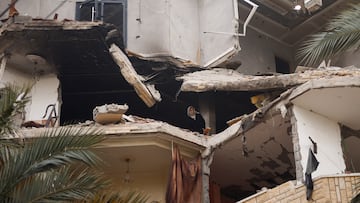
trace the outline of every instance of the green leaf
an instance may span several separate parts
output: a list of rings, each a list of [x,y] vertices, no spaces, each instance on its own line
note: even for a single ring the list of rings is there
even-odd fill
[[[297,52],[296,57],[302,64],[307,65],[314,66],[318,64],[324,60],[326,61],[331,59],[335,56],[339,55],[352,48],[359,46],[360,38],[360,2],[355,4],[350,4],[348,9],[343,11],[330,21],[326,27],[325,31],[312,35],[305,41],[301,45]]]
[[[92,152],[90,148],[104,139],[100,132],[92,129],[64,127],[60,128],[47,130],[41,137],[36,138],[25,144],[23,148],[12,148],[6,155],[3,161],[3,167],[0,168],[0,198],[10,193],[20,184],[35,175],[41,172],[45,172],[50,170],[55,169],[68,165],[73,165],[79,162],[83,163],[87,166],[92,167],[98,166],[102,161]]]
[[[102,190],[107,184],[107,182],[103,180],[99,173],[88,168],[84,169],[70,169],[70,167],[61,167],[60,169],[48,171],[44,173],[38,173],[32,178],[27,180],[22,184],[16,187],[10,198],[13,202],[59,202],[89,199],[93,198],[96,192]]]
[[[0,89],[0,138],[13,132],[16,127],[14,123],[16,116],[20,114],[23,110],[26,104],[29,100],[29,96],[28,95],[31,89],[31,87],[30,86],[26,87],[18,87],[14,85],[7,84],[4,88]]]

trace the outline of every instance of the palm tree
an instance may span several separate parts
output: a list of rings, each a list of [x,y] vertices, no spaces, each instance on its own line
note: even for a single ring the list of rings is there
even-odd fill
[[[102,161],[89,149],[104,139],[100,132],[91,129],[86,130],[78,128],[59,128],[46,130],[43,134],[36,138],[31,139],[27,139],[22,142],[16,134],[14,123],[29,99],[28,95],[30,88],[17,88],[14,86],[7,86],[0,91],[0,180],[0,202],[39,202],[70,201],[91,198],[95,193],[103,188],[106,183],[99,173],[95,171],[95,167]]]
[[[29,99],[28,94],[31,88],[19,88],[9,85],[0,90],[0,202],[72,202],[76,201],[81,202],[100,202],[96,200],[101,196],[107,202],[121,202],[144,203],[148,197],[141,193],[132,192],[125,195],[118,193],[107,194],[103,192],[109,181],[104,179],[98,169],[102,161],[89,148],[101,142],[104,138],[100,131],[89,128],[64,127],[58,128],[48,129],[41,135],[35,138],[22,140],[17,136],[15,122],[18,115],[22,112],[24,107]]]
[[[326,25],[325,31],[312,35],[305,41],[301,45],[297,53],[297,57],[303,65],[308,65],[313,66],[319,64],[322,60],[328,61],[333,57],[342,53],[352,48],[359,46],[360,38],[360,2],[355,4],[350,4],[348,9],[344,10],[341,12]]]

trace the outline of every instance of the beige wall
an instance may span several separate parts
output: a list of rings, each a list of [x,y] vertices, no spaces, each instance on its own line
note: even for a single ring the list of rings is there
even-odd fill
[[[153,201],[157,201],[163,203],[165,203],[165,199],[166,189],[168,177],[168,170],[164,171],[160,171],[153,173],[131,173],[131,179],[130,183],[123,183],[123,177],[124,173],[119,173],[118,176],[111,176],[111,179],[116,189],[119,189],[119,191],[135,190],[144,192],[145,194],[149,195],[149,202]]]
[[[271,189],[263,191],[259,193],[242,200],[236,203],[259,203],[266,202],[270,203],[274,202],[285,203],[289,202],[300,203],[312,202],[313,203],[336,202],[340,202],[344,203],[349,202],[354,195],[359,192],[359,187],[357,190],[354,185],[359,185],[360,181],[360,174],[351,174],[345,175],[323,177],[319,178],[314,181],[314,190],[312,196],[313,201],[306,201],[306,187],[302,184],[295,186],[292,181],[287,182],[281,185]]]

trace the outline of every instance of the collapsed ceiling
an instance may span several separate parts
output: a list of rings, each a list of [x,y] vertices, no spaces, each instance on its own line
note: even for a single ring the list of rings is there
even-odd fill
[[[345,8],[348,3],[356,3],[358,0],[322,0],[322,6],[317,10],[313,12],[308,12],[303,6],[301,10],[294,10],[294,6],[297,4],[303,5],[303,0],[252,0],[259,5],[259,7],[256,13],[250,22],[249,27],[279,42],[288,46],[295,46],[309,34],[315,33],[325,26],[329,19],[333,18],[337,13]],[[239,1],[239,9],[240,19],[245,19],[250,9],[247,4],[240,0]]]

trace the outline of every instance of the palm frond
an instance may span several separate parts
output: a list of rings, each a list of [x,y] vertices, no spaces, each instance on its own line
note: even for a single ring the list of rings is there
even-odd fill
[[[60,169],[47,171],[43,173],[39,173],[25,181],[14,190],[8,198],[13,202],[61,202],[68,202],[76,200],[92,199],[97,191],[103,190],[107,184],[99,173],[88,168],[80,170],[81,169],[70,169],[70,167],[61,167]]]
[[[312,66],[318,64],[324,60],[328,60],[335,56],[344,52],[347,50],[357,46],[359,46],[360,38],[360,3],[358,3],[349,5],[349,9],[343,11],[338,15],[334,19],[330,20],[324,31],[317,34],[311,35],[307,40],[303,42],[298,51],[296,55],[297,59],[303,64]]]
[[[102,141],[104,137],[101,136],[101,132],[91,129],[85,130],[82,128],[66,128],[51,129],[47,131],[40,137],[32,140],[32,143],[26,143],[23,148],[12,148],[8,154],[4,158],[3,167],[0,168],[0,175],[1,179],[0,184],[0,196],[5,196],[26,179],[38,173],[58,168],[62,166],[72,164],[76,162],[81,162],[89,166],[95,166],[102,161],[90,150],[90,147]]]
[[[0,137],[10,133],[14,130],[14,120],[16,116],[17,115],[22,112],[26,104],[29,100],[29,96],[28,95],[31,89],[30,87],[18,87],[14,85],[7,84],[5,87],[0,90]]]

